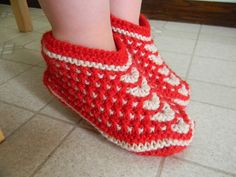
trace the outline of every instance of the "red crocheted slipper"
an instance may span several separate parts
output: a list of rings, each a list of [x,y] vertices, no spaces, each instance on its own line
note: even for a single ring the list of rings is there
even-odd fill
[[[122,43],[116,40],[117,51],[107,51],[88,48],[57,40],[53,36],[51,32],[48,32],[43,35],[42,42],[42,54],[47,64],[47,68],[44,74],[44,83],[49,90],[61,101],[89,122],[105,137],[110,141],[124,149],[142,155],[155,155],[164,156],[179,152],[188,146],[192,140],[193,132],[193,124],[188,117],[185,112],[173,103],[170,103],[161,96],[150,86],[148,81],[142,73],[139,67],[135,62]]]
[[[128,48],[130,53],[137,58],[136,62],[142,66],[143,70],[147,73],[147,77],[150,82],[156,82],[152,84],[154,84],[158,88],[159,92],[172,101],[184,108],[188,105],[190,97],[190,92],[189,85],[178,76],[177,76],[175,72],[171,70],[169,66],[164,62],[159,53],[150,34],[150,25],[146,18],[142,14],[140,17],[140,25],[136,25],[127,21],[111,16],[111,20],[113,32],[115,36],[117,36],[126,44]]]

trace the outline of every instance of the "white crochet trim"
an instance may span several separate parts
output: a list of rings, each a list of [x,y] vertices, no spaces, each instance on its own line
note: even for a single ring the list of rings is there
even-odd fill
[[[130,74],[126,74],[122,76],[121,77],[121,81],[125,82],[126,83],[136,83],[138,81],[139,77],[139,70],[138,72],[137,68],[133,67],[131,70],[131,73]]]
[[[154,45],[156,44],[146,44],[144,47],[146,50],[151,52],[154,53],[158,52],[158,50],[156,46]]]
[[[152,96],[152,99],[150,100],[145,101],[143,107],[144,109],[149,110],[157,110],[159,108],[160,104],[160,100],[156,93],[155,92]]]
[[[144,97],[148,95],[149,95],[150,91],[150,87],[147,82],[146,78],[143,78],[142,82],[141,87],[139,86],[132,88],[128,88],[126,92],[134,96],[139,97]]]
[[[125,35],[131,37],[144,41],[148,41],[147,42],[152,40],[151,36],[144,36],[140,34],[132,32],[130,32],[126,30],[112,26],[112,30],[115,32]]]
[[[159,69],[158,71],[159,73],[164,75],[167,76],[168,76],[168,75],[170,71],[166,66],[164,67]]]
[[[148,58],[156,64],[159,65],[163,64],[163,60],[161,59],[160,55],[156,56],[157,55],[149,55]]]
[[[161,149],[168,147],[175,146],[188,146],[192,141],[192,137],[188,140],[169,139],[166,139],[154,141],[154,140],[150,143],[146,142],[145,144],[141,143],[137,144],[129,144],[123,141],[118,140],[108,135],[101,132],[102,134],[102,135],[115,144],[116,144],[121,147],[129,151],[138,152],[144,152],[156,150]]]
[[[185,96],[189,96],[187,95],[189,94],[187,89],[186,88],[184,84],[182,87],[178,89],[178,92],[181,94]]]
[[[123,141],[118,140],[100,131],[98,127],[96,127],[93,123],[86,119],[76,110],[66,102],[49,87],[48,87],[53,94],[65,104],[74,111],[81,117],[86,120],[92,125],[106,138],[110,141],[123,148],[129,151],[138,152],[142,152],[155,150],[160,149],[167,147],[174,146],[187,146],[191,143],[193,136],[188,140],[167,139],[152,141],[151,143],[147,143],[143,144],[142,143],[136,144],[129,144]],[[194,133],[194,126],[193,121],[191,124],[192,134]],[[131,133],[132,129],[132,127],[130,130]]]
[[[172,132],[173,131],[181,134],[185,134],[189,132],[190,126],[190,125],[184,122],[183,118],[178,118],[178,123],[176,124],[171,125]]]
[[[160,122],[164,122],[173,120],[175,117],[175,112],[173,111],[168,103],[164,103],[164,105],[161,112],[159,112],[152,116],[151,120]]]
[[[66,62],[67,63],[74,64],[78,66],[88,67],[93,68],[104,70],[113,71],[117,72],[118,71],[125,71],[129,68],[132,63],[132,58],[130,53],[128,51],[128,60],[126,64],[121,66],[110,65],[94,62],[87,61],[81,60],[77,58],[74,58],[65,56],[51,52],[48,50],[43,46],[42,50],[48,57],[53,58],[57,60]]]
[[[180,80],[173,74],[171,74],[170,77],[164,79],[164,81],[168,83],[173,86],[178,86],[180,84]]]
[[[189,103],[189,99],[188,101],[184,101],[179,99],[174,99],[173,101],[177,104],[181,105],[182,106],[187,106]]]

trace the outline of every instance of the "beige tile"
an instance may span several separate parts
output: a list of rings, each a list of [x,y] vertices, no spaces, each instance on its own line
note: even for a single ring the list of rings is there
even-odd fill
[[[44,60],[40,62],[39,62],[37,66],[44,68],[46,68],[46,64]]]
[[[31,120],[26,124],[22,127],[2,144],[0,146],[0,172],[2,177],[27,177],[31,175],[36,169],[49,155],[68,133],[72,129],[72,125],[65,124],[59,121],[54,120],[39,116],[37,116]]]
[[[4,42],[0,43],[1,44],[0,47],[1,56],[9,54],[12,54],[14,51],[15,46],[14,43],[13,43]]]
[[[158,20],[149,20],[149,22],[151,26],[151,27],[156,29],[164,27],[167,22],[168,21]]]
[[[196,48],[195,55],[207,57],[211,57],[213,58],[225,60],[236,61],[236,37],[215,36],[214,36],[213,32],[212,34],[207,34],[203,33],[205,34],[201,34],[198,42]]]
[[[88,121],[82,118],[82,120],[80,122],[79,126],[90,130],[96,133],[99,133],[97,129],[91,125]]]
[[[35,50],[40,52],[41,50],[41,44],[39,40],[34,40],[36,41],[33,41],[29,43],[24,46],[26,49],[30,49]]]
[[[229,175],[209,169],[199,166],[198,166],[185,162],[175,159],[171,158],[167,158],[165,161],[164,167],[161,174],[161,177],[231,177],[233,176]]]
[[[33,68],[11,80],[5,84],[0,87],[0,100],[6,101],[6,102],[14,104],[36,111],[40,110],[51,98],[50,94],[49,93],[43,85],[42,82],[43,69],[39,68]]]
[[[191,55],[175,53],[173,52],[161,51],[161,53],[160,53],[164,60],[178,75],[182,77],[186,77],[186,74],[188,69],[189,63],[191,59]]]
[[[199,37],[199,41],[202,42],[204,41],[214,43],[218,43],[223,45],[221,46],[227,45],[225,46],[230,45],[236,45],[236,37],[227,36],[217,35],[213,34],[215,33],[200,33]]]
[[[15,18],[13,15],[7,15],[8,13],[7,11],[3,11],[3,14],[0,14],[1,15],[0,18],[0,22],[1,28],[9,28],[9,25],[11,29],[16,30],[17,28],[17,26]]]
[[[189,83],[190,84],[192,92],[191,99],[194,100],[203,102],[216,105],[225,107],[233,109],[236,109],[236,88],[232,88],[218,85],[214,85],[198,81],[193,80],[189,80],[188,84]]]
[[[30,13],[33,17],[34,15],[38,17],[40,16],[44,16],[44,13],[42,9],[40,8],[29,8]]]
[[[50,26],[49,22],[47,21],[45,17],[42,17],[38,18],[36,20],[32,20],[34,30],[37,31],[43,28],[49,28]]]
[[[219,26],[203,25],[201,31],[201,33],[210,34],[214,34],[212,35],[219,36],[217,35],[221,36],[236,37],[236,28],[224,27]]]
[[[15,37],[8,41],[7,42],[7,43],[11,43],[15,45],[15,46],[19,48],[19,47],[23,47],[25,45],[30,43],[34,41],[38,41],[40,44],[40,41],[42,34],[41,34],[37,32],[31,32],[27,33],[23,33],[19,36]]]
[[[235,77],[236,73],[236,66],[235,62],[226,61],[210,59],[211,58],[198,57],[194,57],[191,67],[188,79],[193,79],[220,84],[229,86],[236,87],[236,81]]]
[[[48,26],[49,25],[48,22],[43,21],[41,20],[37,20],[40,18],[35,19],[34,17],[32,20],[33,30],[36,31],[41,28],[44,27]],[[6,28],[17,29],[18,29],[16,23],[14,21],[14,16],[13,18],[13,22],[6,24],[5,25]]]
[[[168,29],[164,28],[158,35],[157,33],[157,41],[158,39],[158,38],[165,37],[173,38],[184,39],[196,40],[198,35],[198,33],[196,32],[180,31],[172,29]]]
[[[11,60],[16,61],[17,61],[28,64],[33,64],[31,65],[37,64],[41,62],[42,62],[43,58],[41,56],[40,52],[32,50],[21,48],[23,49],[16,49],[12,52],[14,53],[2,55],[2,58]]]
[[[81,128],[77,128],[66,140],[57,150],[53,156],[47,161],[39,172],[34,176],[37,177],[53,176],[62,177],[90,177],[88,176],[97,177],[114,177],[118,176],[127,177],[141,177],[145,176],[152,177],[156,177],[156,175],[160,161],[160,158],[156,157],[146,157],[138,156],[134,154],[124,151],[108,142],[103,138],[97,134],[87,130]]]
[[[26,121],[33,115],[33,113],[16,107],[0,102],[0,126],[6,137],[10,134]]]
[[[180,157],[206,166],[211,167],[229,172],[236,174],[236,145],[235,147],[236,139],[235,140],[236,131],[235,127],[236,121],[236,111],[234,111],[204,104],[195,102],[190,103],[188,111],[191,117],[196,120],[196,130],[194,139],[191,146],[181,154],[177,155]]]
[[[154,38],[156,44],[158,49],[161,51],[163,50],[165,51],[176,52],[186,54],[192,54],[194,48],[195,42],[195,40],[189,39],[185,39],[173,37],[163,36],[164,37],[160,37]]]
[[[195,54],[201,56],[216,58],[226,60],[236,61],[236,28],[232,28],[215,26],[203,25],[201,31],[199,38],[199,41],[197,45]]]
[[[157,36],[161,34],[165,25],[167,22],[166,21],[158,20],[149,20],[151,27],[151,32],[152,36]]]
[[[0,42],[4,42],[13,38],[17,36],[19,36],[22,34],[16,29],[12,29],[1,27],[0,30],[0,36],[1,34]]]
[[[0,59],[0,85],[7,81],[8,80],[19,74],[24,71],[31,66],[28,66],[30,65],[21,64],[9,61],[7,61]]]
[[[73,123],[78,123],[80,119],[81,119],[79,115],[72,111],[72,110],[62,103],[55,98],[55,99],[43,109],[42,108],[41,113],[57,118]]]
[[[198,32],[200,29],[200,25],[198,24],[185,23],[179,22],[167,22],[167,24],[165,24],[165,29],[167,29],[186,32],[198,33]]]

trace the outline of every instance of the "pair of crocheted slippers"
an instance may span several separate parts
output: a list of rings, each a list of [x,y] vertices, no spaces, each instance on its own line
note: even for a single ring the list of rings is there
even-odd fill
[[[47,64],[47,68],[44,74],[44,83],[51,92],[61,101],[93,125],[105,138],[124,149],[141,155],[164,156],[170,155],[179,152],[188,146],[192,140],[194,125],[184,110],[189,101],[190,93],[188,84],[173,72],[161,58],[153,41],[150,35],[150,26],[146,18],[141,15],[140,20],[140,25],[136,25],[126,21],[111,16],[113,34],[116,43],[117,51],[107,51],[83,47],[58,40],[54,38],[51,32],[45,33],[42,38],[42,54]]]

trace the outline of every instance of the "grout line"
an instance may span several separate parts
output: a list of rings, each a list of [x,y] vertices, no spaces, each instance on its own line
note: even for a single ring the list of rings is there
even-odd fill
[[[217,83],[209,81],[200,80],[198,79],[189,78],[186,80],[188,80],[192,81],[190,80],[204,83],[211,85],[221,86],[227,88],[231,88],[235,89],[236,87],[236,86],[231,86]]]
[[[161,160],[158,170],[156,177],[161,177],[162,172],[164,167],[164,162],[165,164],[166,157],[163,157]]]
[[[190,61],[187,69],[185,77],[186,79],[187,80],[189,76],[190,71],[193,61],[193,59],[195,55],[196,49],[199,39],[200,33],[201,33],[202,25],[200,25],[199,32],[198,30],[197,38],[195,42],[194,48],[192,53]]]
[[[37,116],[38,113],[48,105],[50,101],[48,101],[44,106],[37,111],[32,112],[34,111],[29,111],[33,113],[33,115],[27,120],[18,127],[11,133],[5,138],[7,139],[13,135],[20,129],[25,125],[36,116]],[[0,100],[0,101],[4,103],[4,102]],[[8,105],[10,105],[9,103]]]
[[[167,50],[160,50],[161,53],[170,53],[182,55],[191,56],[191,54],[187,53],[179,52]]]
[[[0,60],[5,61],[13,62],[18,64],[22,64],[31,66],[35,66],[37,64],[31,64],[20,61],[18,61],[11,59],[5,58],[3,55],[2,57],[1,55]]]
[[[37,114],[51,119],[59,121],[64,123],[69,124],[74,126],[79,124],[80,123],[80,119],[82,118],[78,118],[78,121],[77,119],[75,123],[61,119],[53,116],[48,115],[44,113],[39,113]]]
[[[39,112],[43,110],[47,105],[51,104],[50,103],[53,99],[53,98],[47,102],[45,107],[44,105],[41,110],[37,111],[31,110],[27,108],[23,107],[20,106],[12,103],[7,102],[3,100],[0,100],[0,102],[1,102],[10,106],[16,107],[16,108],[24,110],[32,113],[36,115],[36,114],[39,115],[55,120],[65,123],[72,125],[76,125],[80,123],[80,119],[81,119],[83,118],[78,119],[78,121],[74,123],[69,121],[64,120],[50,115],[43,113]]]
[[[231,59],[229,60],[230,59],[219,58],[210,56],[198,55],[194,55],[197,57],[201,57],[207,60],[214,60],[226,62],[230,62],[235,63],[236,61],[236,60]]]
[[[21,109],[22,109],[26,111],[33,112],[31,113],[36,113],[37,111],[32,110],[18,105],[13,103],[8,102],[4,100],[1,100],[0,98],[0,102],[1,102],[8,105]],[[51,101],[51,100],[50,99],[50,101]]]
[[[216,168],[201,164],[200,163],[189,160],[175,156],[173,156],[173,158],[178,160],[192,164],[198,166],[208,169],[213,171],[222,173],[233,176],[236,175],[235,173],[228,172],[220,169]]]
[[[29,177],[31,177],[35,176],[38,171],[43,167],[53,154],[55,154],[56,150],[60,147],[67,138],[67,136],[68,138],[75,129],[75,126],[72,127],[72,128],[62,139],[48,155],[43,161],[39,166],[38,164],[38,166]]]
[[[208,105],[216,107],[223,109],[234,111],[236,111],[236,109],[223,106],[210,103],[202,101],[195,100],[191,99],[191,102],[196,102]]]
[[[24,73],[32,69],[34,66],[29,66],[29,67],[24,70],[25,71],[20,72],[14,76],[8,79],[2,83],[0,84],[0,88],[2,86],[11,80],[14,79]]]

